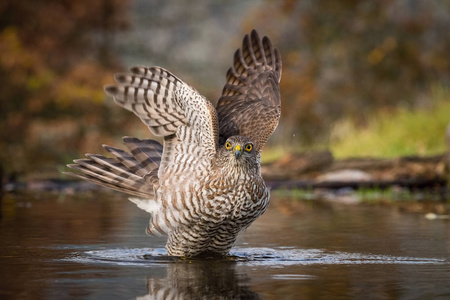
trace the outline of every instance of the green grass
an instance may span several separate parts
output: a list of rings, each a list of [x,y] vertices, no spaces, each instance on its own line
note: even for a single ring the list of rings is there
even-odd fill
[[[432,89],[432,96],[435,104],[429,109],[413,110],[399,109],[394,112],[382,112],[378,114],[370,119],[366,128],[362,129],[355,128],[349,120],[343,121],[336,125],[332,135],[330,146],[334,156],[339,158],[365,156],[378,157],[394,157],[408,155],[432,155],[442,153],[446,150],[445,135],[446,126],[450,123],[450,90],[443,88]]]
[[[291,149],[290,148],[286,149],[286,147],[274,146],[276,147],[267,147],[263,148],[263,151],[261,157],[262,163],[269,163],[277,160],[283,157],[286,153],[291,151]]]

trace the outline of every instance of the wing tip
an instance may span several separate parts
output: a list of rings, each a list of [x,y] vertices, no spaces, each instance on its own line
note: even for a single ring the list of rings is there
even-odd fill
[[[67,168],[68,166],[69,168],[78,170],[82,168],[81,167],[79,164],[75,163],[76,164],[67,164]]]
[[[116,82],[121,83],[126,83],[130,80],[126,80],[129,78],[129,75],[125,73],[115,73],[113,76]]]
[[[141,140],[135,137],[131,136],[124,136],[123,135],[122,140],[124,143],[141,142]]]
[[[113,147],[105,144],[102,144],[102,146],[105,150],[106,151],[110,153],[113,153],[111,152],[117,149]]]
[[[147,68],[143,66],[134,66],[130,68],[129,67],[129,71],[133,74],[136,74],[141,75],[146,72]]]
[[[105,91],[107,95],[114,97],[115,96],[118,94],[119,88],[115,85],[105,85],[104,87],[104,91]]]
[[[252,29],[251,34],[250,32],[250,36],[252,39],[253,41],[253,39],[259,41],[257,40],[261,40],[260,39],[259,35],[256,29]]]

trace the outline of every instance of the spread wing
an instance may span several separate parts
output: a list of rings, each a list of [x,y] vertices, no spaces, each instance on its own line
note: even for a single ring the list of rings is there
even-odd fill
[[[255,148],[259,153],[268,139],[277,126],[281,111],[279,83],[281,76],[281,58],[277,50],[273,48],[269,39],[265,37],[261,40],[254,29],[250,35],[245,35],[242,47],[235,52],[233,66],[228,70],[226,78],[227,80],[217,104],[216,108],[219,120],[219,143],[224,144],[227,138],[233,135],[241,135],[249,137],[255,144]]]
[[[215,153],[218,140],[218,128],[216,111],[210,102],[191,87],[163,68],[157,67],[132,67],[129,73],[123,73],[115,75],[116,85],[106,86],[105,91],[112,96],[117,104],[134,113],[147,125],[153,134],[164,137],[164,147],[158,174],[160,181],[176,173],[188,176],[193,176],[193,166],[204,169]]]

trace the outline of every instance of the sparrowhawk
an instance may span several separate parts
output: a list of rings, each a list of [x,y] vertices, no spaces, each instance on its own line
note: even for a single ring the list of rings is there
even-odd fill
[[[115,74],[116,85],[105,86],[106,93],[111,96],[118,105],[132,112],[145,123],[153,134],[164,139],[163,145],[153,140],[124,137],[123,141],[130,152],[104,145],[111,157],[94,154],[86,154],[87,158],[75,160],[69,167],[80,171],[66,173],[132,195],[131,201],[151,215],[147,233],[154,236],[169,235],[166,247],[169,255],[191,257],[207,253],[226,255],[232,247],[239,232],[247,227],[266,210],[269,204],[269,191],[261,175],[260,165],[262,148],[278,124],[281,110],[279,85],[281,74],[281,56],[266,36],[261,40],[254,29],[251,34],[244,37],[242,47],[235,52],[233,64],[227,72],[225,85],[216,107],[192,87],[162,67],[132,67],[128,73]]]

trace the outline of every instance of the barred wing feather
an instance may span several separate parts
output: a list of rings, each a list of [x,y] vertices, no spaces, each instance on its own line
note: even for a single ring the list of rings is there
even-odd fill
[[[215,153],[218,140],[218,133],[217,114],[211,103],[193,88],[179,79],[171,73],[160,67],[135,67],[130,69],[130,73],[115,75],[117,85],[105,86],[105,91],[112,96],[117,104],[134,113],[147,125],[153,134],[164,137],[164,148],[158,175],[160,179],[174,174],[169,172],[185,172],[189,170],[189,166],[179,164],[196,164],[195,160],[210,160]],[[193,157],[190,151],[192,146],[196,147],[204,153],[204,157]],[[185,157],[177,160],[177,156]]]
[[[254,29],[250,35],[245,35],[242,47],[235,52],[233,65],[228,71],[226,77],[227,81],[223,88],[222,95],[219,99],[216,107],[219,119],[219,141],[222,145],[228,137],[235,135],[241,135],[249,137],[253,141],[258,152],[262,150],[265,143],[277,126],[281,111],[279,83],[281,76],[281,58],[277,50],[271,44],[269,39],[265,37],[261,40]]]

